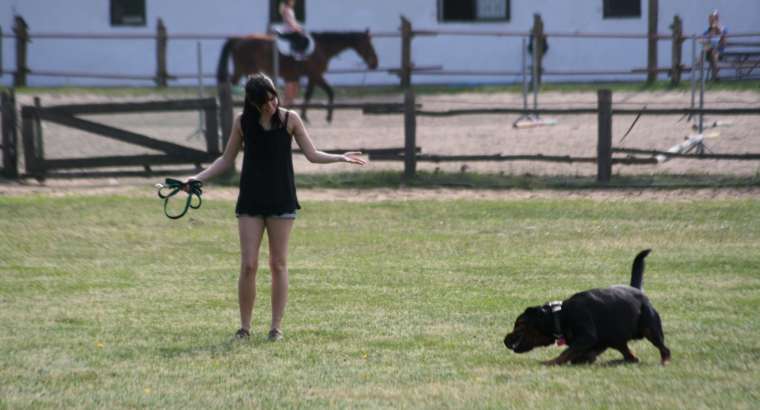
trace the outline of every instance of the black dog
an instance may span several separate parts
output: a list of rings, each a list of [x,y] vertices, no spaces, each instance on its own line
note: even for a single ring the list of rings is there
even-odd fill
[[[597,356],[610,347],[621,352],[626,362],[639,362],[626,343],[633,339],[640,339],[644,337],[659,349],[662,365],[668,364],[671,356],[670,351],[664,344],[664,336],[659,315],[642,291],[642,283],[645,257],[651,252],[647,249],[639,253],[634,260],[630,286],[618,285],[603,289],[594,289],[578,293],[561,302],[551,302],[541,306],[529,307],[517,318],[513,330],[504,338],[504,345],[516,353],[528,352],[536,347],[552,345],[555,341],[564,342],[569,346],[558,357],[545,363],[551,365],[560,365],[570,362],[574,364],[594,362]]]

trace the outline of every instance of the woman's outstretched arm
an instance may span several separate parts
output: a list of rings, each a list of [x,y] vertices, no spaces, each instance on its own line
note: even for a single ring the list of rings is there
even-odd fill
[[[361,152],[347,152],[343,154],[331,154],[317,150],[308,134],[300,117],[294,112],[290,110],[290,120],[288,124],[289,131],[294,137],[297,143],[303,152],[308,161],[315,163],[322,163],[345,162],[360,165],[364,165],[368,162],[360,157]]]

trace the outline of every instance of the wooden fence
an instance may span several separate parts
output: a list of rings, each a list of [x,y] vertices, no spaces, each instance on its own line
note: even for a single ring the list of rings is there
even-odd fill
[[[598,90],[597,108],[545,109],[529,110],[533,114],[571,115],[586,114],[598,114],[597,151],[595,157],[554,156],[541,154],[525,155],[503,155],[499,154],[467,155],[430,155],[409,153],[414,151],[411,147],[416,148],[416,116],[447,117],[460,115],[515,114],[525,114],[527,109],[514,107],[475,109],[460,109],[440,111],[433,111],[417,109],[406,100],[404,105],[391,110],[364,110],[365,114],[385,115],[403,113],[405,128],[405,153],[378,155],[374,160],[391,161],[405,161],[404,176],[411,177],[415,176],[417,162],[512,161],[542,161],[571,163],[576,162],[597,163],[597,180],[602,183],[609,183],[612,173],[612,165],[650,165],[658,163],[657,157],[670,158],[729,160],[760,160],[760,153],[744,153],[708,154],[700,151],[696,154],[640,149],[642,148],[617,148],[612,146],[612,131],[611,127],[613,115],[673,115],[694,116],[707,114],[730,115],[760,115],[760,107],[746,108],[699,109],[693,108],[637,109],[617,109],[612,107],[612,93],[608,90]],[[623,158],[612,156],[616,153],[630,154]],[[630,157],[632,153],[646,156],[644,157]],[[410,101],[414,101],[413,92]]]
[[[539,39],[547,36],[602,38],[612,37],[649,39],[671,40],[673,44],[671,68],[659,68],[651,64],[640,73],[669,72],[676,84],[684,70],[689,69],[681,63],[681,44],[684,40],[680,19],[674,18],[672,35],[650,34],[580,33],[546,33],[538,15],[530,32],[470,32],[451,30],[413,30],[411,22],[402,16],[400,29],[401,47],[401,68],[386,70],[398,74],[403,92],[403,103],[334,104],[332,108],[359,109],[368,114],[403,114],[404,134],[404,147],[370,151],[371,158],[377,160],[400,160],[404,162],[404,175],[411,178],[415,175],[417,161],[497,161],[520,160],[573,162],[598,162],[598,179],[603,182],[608,181],[612,164],[652,164],[652,158],[613,158],[612,153],[625,152],[612,146],[607,134],[610,115],[743,114],[759,114],[758,109],[694,109],[661,109],[635,110],[613,109],[605,91],[600,91],[597,108],[563,109],[514,108],[468,109],[441,111],[425,111],[417,104],[412,82],[412,75],[438,75],[450,73],[443,69],[415,66],[412,59],[412,40],[416,36],[457,35],[532,36]],[[199,164],[210,159],[220,151],[210,145],[207,152],[187,150],[183,147],[167,145],[123,130],[117,130],[76,118],[74,114],[110,109],[114,112],[134,112],[147,106],[143,103],[107,107],[22,107],[23,136],[27,173],[36,176],[45,175],[49,170],[77,167],[129,165],[141,164],[147,169],[151,163],[188,162]],[[506,113],[567,115],[597,113],[599,117],[599,139],[596,157],[581,157],[534,155],[505,156],[501,155],[433,156],[422,154],[416,143],[416,116],[445,116],[479,114],[508,114]],[[101,133],[105,136],[162,150],[167,155],[154,157],[108,157],[84,159],[44,160],[40,120],[46,120]],[[233,103],[229,83],[219,87],[219,114],[208,105],[179,108],[180,109],[206,109],[207,131],[221,129],[222,146],[226,145],[232,123]],[[190,35],[168,35],[163,22],[159,19],[156,35],[142,34],[127,36],[131,38],[156,38],[157,71],[155,75],[139,77],[154,79],[157,85],[164,86],[173,76],[169,74],[166,65],[166,45],[169,38],[190,38]],[[14,30],[16,41],[16,68],[13,82],[18,85],[26,85],[26,75],[33,72],[26,65],[26,45],[32,36],[22,18],[17,18]],[[15,150],[15,143],[7,142],[15,138],[11,132],[3,133],[4,174],[11,171]],[[536,49],[533,55],[533,81],[541,71],[541,41],[536,41]],[[695,155],[680,155],[641,149],[638,153],[695,158]],[[756,159],[754,154],[731,155],[730,159]],[[161,107],[159,102],[150,109],[173,109],[182,105],[170,105]],[[99,38],[94,34],[68,35],[73,38]],[[14,121],[11,114],[3,112],[4,125]],[[465,75],[493,75],[489,73],[469,71]],[[35,34],[35,37],[59,38],[52,34]],[[604,71],[576,72],[576,74],[604,74]],[[759,33],[744,33],[733,36],[755,36]],[[313,104],[309,108],[328,108],[323,105]],[[384,33],[391,37],[400,33]],[[118,34],[107,38],[122,38]]]
[[[85,104],[42,107],[38,98],[33,106],[21,107],[22,137],[26,171],[24,175],[41,179],[54,175],[53,170],[143,166],[144,172],[120,171],[99,175],[120,175],[151,174],[151,165],[192,164],[198,167],[216,158],[220,153],[219,118],[225,116],[222,105],[233,106],[240,103],[217,104],[214,98],[207,99],[133,103]],[[706,114],[729,115],[759,115],[760,108],[731,108],[709,109],[676,108],[654,109],[613,109],[611,92],[603,89],[598,92],[597,107],[530,110],[535,114],[569,115],[598,114],[597,155],[580,157],[541,154],[521,155],[484,154],[480,155],[427,155],[416,144],[416,116],[448,117],[457,115],[510,114],[524,114],[526,109],[515,107],[429,111],[414,103],[414,92],[408,87],[404,103],[335,104],[334,109],[360,109],[366,114],[403,114],[404,134],[404,146],[378,149],[353,148],[332,150],[336,152],[359,151],[367,153],[372,161],[403,161],[405,178],[415,177],[417,162],[533,161],[597,163],[597,180],[602,183],[610,182],[613,165],[644,165],[658,163],[657,157],[670,158],[726,160],[760,160],[760,153],[707,153],[689,154],[681,152],[660,151],[641,148],[617,148],[612,145],[611,119],[613,115],[693,115]],[[206,134],[206,152],[159,140],[77,117],[82,114],[126,113],[201,110],[205,112]],[[112,156],[88,158],[45,159],[41,121],[48,121],[94,133],[105,137],[162,151],[161,155]],[[17,170],[16,114],[13,93],[2,93],[2,131],[3,175],[12,178],[20,176]],[[327,108],[326,104],[309,104],[310,108]],[[222,138],[221,146],[226,146],[226,138]],[[626,154],[626,157],[615,157],[614,154]]]
[[[17,117],[15,105],[15,94],[12,92],[4,92],[0,94],[0,109],[2,113],[0,117],[2,138],[0,142],[0,151],[2,151],[2,163],[0,169],[0,174],[7,178],[18,178],[18,172],[17,129]]]
[[[193,164],[198,169],[202,164],[213,161],[220,153],[217,103],[215,98],[131,103],[83,104],[42,107],[39,98],[35,98],[35,105],[21,107],[23,148],[25,161],[26,175],[39,179],[49,178],[54,170],[142,166],[145,171],[139,172],[119,170],[106,175],[142,175],[152,173],[151,166],[160,165]],[[201,110],[205,112],[205,130],[206,150],[203,151],[150,137],[130,131],[77,117],[83,114],[108,114],[175,111],[194,111]],[[42,121],[47,121],[74,128],[100,136],[162,152],[158,154],[123,156],[109,156],[77,158],[49,159],[45,157]]]

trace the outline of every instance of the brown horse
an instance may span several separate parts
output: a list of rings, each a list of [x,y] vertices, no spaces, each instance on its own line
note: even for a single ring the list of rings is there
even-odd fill
[[[303,76],[308,77],[308,83],[304,98],[304,103],[308,104],[316,85],[323,89],[328,97],[327,122],[332,121],[333,90],[325,80],[324,73],[328,67],[329,60],[346,49],[353,49],[364,61],[370,69],[376,69],[378,65],[378,59],[371,41],[369,31],[364,32],[310,32],[315,44],[314,51],[306,60],[300,61],[288,56],[279,53],[279,76],[288,82],[297,81]],[[227,61],[231,52],[234,68],[230,81],[235,84],[239,81],[242,75],[263,71],[272,74],[273,70],[273,64],[272,60],[274,39],[270,36],[262,35],[254,35],[245,37],[228,39],[223,46],[218,65],[217,78],[220,85],[228,79]],[[302,116],[306,121],[306,110],[305,105],[302,109]]]

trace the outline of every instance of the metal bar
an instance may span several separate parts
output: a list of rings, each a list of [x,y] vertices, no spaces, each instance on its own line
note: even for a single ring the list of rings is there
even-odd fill
[[[27,75],[58,77],[79,77],[90,78],[113,79],[149,80],[151,81],[155,80],[156,76],[140,75],[110,74],[103,74],[82,72],[70,71],[54,71],[32,70],[27,71]]]
[[[454,75],[455,76],[517,76],[523,74],[519,71],[487,70],[438,70],[434,71],[423,71],[419,72],[415,71],[415,75],[422,76]]]
[[[700,111],[699,114],[698,131],[701,135],[703,132],[703,125],[704,115],[702,110],[704,109],[704,100],[705,74],[704,68],[705,52],[704,43],[701,48],[700,57],[700,86],[699,107]]]
[[[532,62],[532,82],[533,104],[533,112],[536,119],[540,116],[537,112],[538,106],[537,107],[538,91],[538,86],[539,64],[540,57],[539,52],[540,48],[539,43],[543,40],[540,38],[536,38],[535,35],[533,39],[534,47],[533,45]]]
[[[754,108],[705,109],[676,108],[672,109],[612,109],[612,114],[617,115],[676,115],[697,114],[734,115],[755,115],[760,114],[760,107]],[[457,109],[442,111],[435,111],[417,110],[416,114],[420,116],[442,117],[462,115],[512,114],[521,114],[524,112],[523,108],[516,108],[508,107],[506,108],[476,109]],[[566,115],[591,114],[598,114],[598,108],[572,108],[570,109],[540,109],[534,110],[539,114]]]
[[[87,33],[65,32],[30,32],[28,37],[36,39],[106,39],[127,40],[140,39],[153,40],[157,37],[155,33]],[[515,31],[476,31],[454,30],[415,30],[414,35],[430,36],[441,35],[490,36],[524,37],[530,33]],[[648,34],[628,33],[595,33],[573,32],[546,32],[546,36],[556,37],[603,38],[620,38],[643,39],[649,38]],[[242,37],[240,33],[179,33],[168,34],[169,40],[223,40]],[[380,31],[371,33],[372,38],[395,38],[400,37],[401,33],[393,31]],[[740,33],[729,33],[726,38],[737,38],[756,37],[760,36],[760,32],[744,32]],[[672,39],[672,34],[657,34],[657,38],[663,40]],[[2,33],[6,38],[16,38],[15,33]]]
[[[642,154],[656,156],[662,155],[664,156],[680,158],[701,159],[715,159],[738,160],[760,160],[760,153],[728,154],[700,154],[700,155],[681,153],[676,153],[665,151],[630,148],[612,148],[613,152],[633,154]]]
[[[696,74],[694,69],[690,70],[691,93],[690,108],[694,109],[695,105],[696,83]],[[692,68],[696,67],[696,36],[691,36],[691,66]]]
[[[528,107],[527,95],[528,91],[527,74],[527,42],[525,37],[522,37],[521,42],[521,51],[522,81],[523,89],[522,87],[523,101],[523,108],[526,114],[527,113]]]
[[[276,90],[278,86],[279,66],[279,51],[276,40],[272,42],[272,75],[271,77]],[[295,83],[297,84],[298,79]],[[289,102],[292,104],[292,101]],[[295,96],[292,97],[295,98]]]
[[[4,37],[2,29],[2,26],[0,26],[0,76],[2,76],[3,72],[3,45]]]
[[[202,72],[203,74],[202,55],[202,49],[201,42],[197,42],[196,53],[197,51],[197,68],[198,90],[198,98],[203,100],[203,77]],[[202,122],[201,125],[202,128]]]

